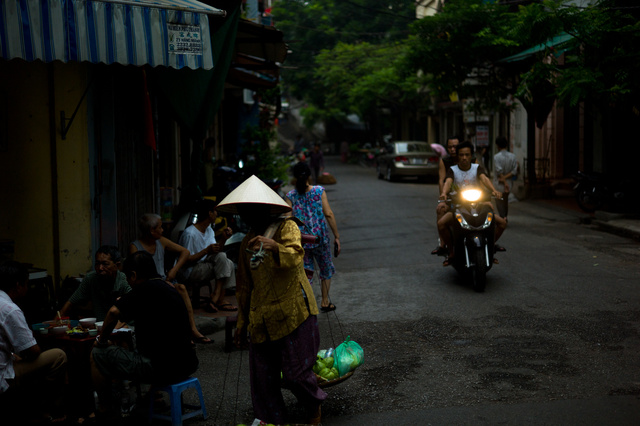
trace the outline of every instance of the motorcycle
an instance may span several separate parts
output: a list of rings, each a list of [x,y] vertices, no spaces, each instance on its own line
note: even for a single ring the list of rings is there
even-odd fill
[[[600,210],[606,207],[618,211],[627,209],[636,198],[632,193],[632,187],[630,181],[617,181],[610,179],[599,173],[592,173],[590,174],[580,171],[573,177],[576,182],[574,189],[575,196],[579,207],[584,211],[590,213]]]
[[[486,284],[486,275],[494,263],[494,248],[495,226],[493,207],[484,202],[488,200],[486,192],[476,188],[467,187],[457,192],[452,194],[447,201],[454,216],[454,221],[450,228],[454,247],[455,256],[453,260],[453,266],[462,276],[471,281],[473,288],[476,292],[484,291]]]
[[[285,194],[283,189],[284,181],[280,179],[276,178],[271,178],[269,179],[262,179],[264,183],[268,186],[281,197],[284,198]]]

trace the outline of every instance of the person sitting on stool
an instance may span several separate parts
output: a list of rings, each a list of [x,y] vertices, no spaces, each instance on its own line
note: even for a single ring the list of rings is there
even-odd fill
[[[0,401],[3,423],[16,424],[20,421],[25,422],[29,414],[39,414],[43,423],[47,419],[50,423],[63,422],[66,418],[64,411],[64,388],[67,364],[67,358],[65,352],[57,348],[42,351],[37,343],[21,309],[14,303],[26,295],[28,287],[28,270],[24,265],[14,261],[5,261],[0,266]],[[15,406],[15,402],[22,403],[28,404],[28,409],[22,410]],[[37,407],[34,411],[34,404],[39,405],[44,400],[49,407]],[[16,396],[15,400],[9,398],[12,393]],[[15,414],[21,417],[14,419],[10,418]],[[44,415],[40,411],[48,411]]]
[[[179,239],[179,245],[189,250],[190,254],[187,264],[188,268],[180,270],[179,279],[183,282],[210,281],[214,289],[210,301],[205,307],[206,312],[214,313],[221,311],[237,311],[237,307],[225,300],[225,288],[235,286],[235,265],[222,250],[226,239],[231,236],[231,229],[227,227],[224,232],[220,242],[217,242],[212,226],[217,216],[215,209],[216,204],[213,200],[204,199],[199,202],[196,208],[197,219],[196,223],[186,228]]]
[[[131,380],[154,384],[171,384],[184,380],[197,370],[199,362],[191,342],[191,333],[187,309],[182,298],[175,288],[158,276],[153,258],[148,252],[138,251],[127,257],[123,263],[123,270],[133,290],[121,297],[109,311],[104,322],[102,333],[97,337],[91,356],[92,379],[99,398],[98,415],[107,416],[114,413],[111,391],[111,379]],[[110,343],[109,338],[114,328],[119,320],[126,322],[135,321],[136,351]]]

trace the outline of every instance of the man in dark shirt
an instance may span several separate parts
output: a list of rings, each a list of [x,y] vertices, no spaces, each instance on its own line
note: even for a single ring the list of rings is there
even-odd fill
[[[165,384],[178,382],[186,378],[196,371],[198,363],[195,351],[191,344],[191,334],[187,310],[182,298],[175,288],[158,276],[152,256],[145,251],[139,251],[127,257],[123,263],[123,270],[133,290],[121,297],[109,311],[106,317],[101,335],[97,338],[92,354],[92,375],[100,403],[99,413],[110,412],[113,404],[111,400],[110,383],[112,378],[135,380],[145,383]],[[134,321],[136,325],[135,329],[137,351],[111,344],[108,340],[118,320],[128,323]]]
[[[81,306],[89,302],[94,315],[98,321],[103,321],[109,309],[118,298],[131,290],[125,276],[119,269],[121,262],[121,257],[120,252],[117,247],[105,245],[98,249],[95,256],[95,270],[86,275],[79,286],[64,305],[60,311],[61,316],[65,316],[72,312],[76,307]]]

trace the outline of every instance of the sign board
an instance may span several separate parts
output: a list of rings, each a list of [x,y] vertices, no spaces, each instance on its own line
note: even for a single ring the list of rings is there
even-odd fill
[[[476,142],[476,146],[481,145],[489,145],[489,126],[485,125],[477,125],[476,128],[476,136],[475,134]]]
[[[168,37],[168,50],[170,54],[203,55],[203,42],[201,36],[201,31],[200,26],[168,23],[167,25]]]

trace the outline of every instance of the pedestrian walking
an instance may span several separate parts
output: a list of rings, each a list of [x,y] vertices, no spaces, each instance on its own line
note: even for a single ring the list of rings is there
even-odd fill
[[[242,242],[239,255],[236,294],[239,308],[237,320],[236,345],[243,345],[249,335],[250,379],[253,407],[256,418],[273,424],[286,424],[287,418],[281,386],[288,388],[308,411],[308,424],[320,424],[321,414],[321,404],[328,395],[319,388],[313,369],[320,342],[317,317],[318,310],[313,292],[304,272],[303,261],[304,254],[298,222],[295,218],[281,216],[292,209],[277,194],[256,177],[252,176],[224,199],[218,206],[219,211],[240,215],[243,221],[251,227]]]
[[[335,310],[336,306],[330,301],[329,294],[332,277],[335,273],[335,268],[332,260],[330,240],[327,227],[328,223],[334,236],[334,255],[339,255],[341,248],[340,238],[334,214],[331,208],[325,191],[322,186],[313,186],[309,184],[311,170],[307,164],[302,162],[294,165],[293,172],[296,182],[296,188],[286,194],[285,200],[292,208],[292,214],[304,223],[300,231],[317,236],[319,242],[305,244],[304,268],[313,272],[317,262],[321,284],[321,310],[325,312]]]

